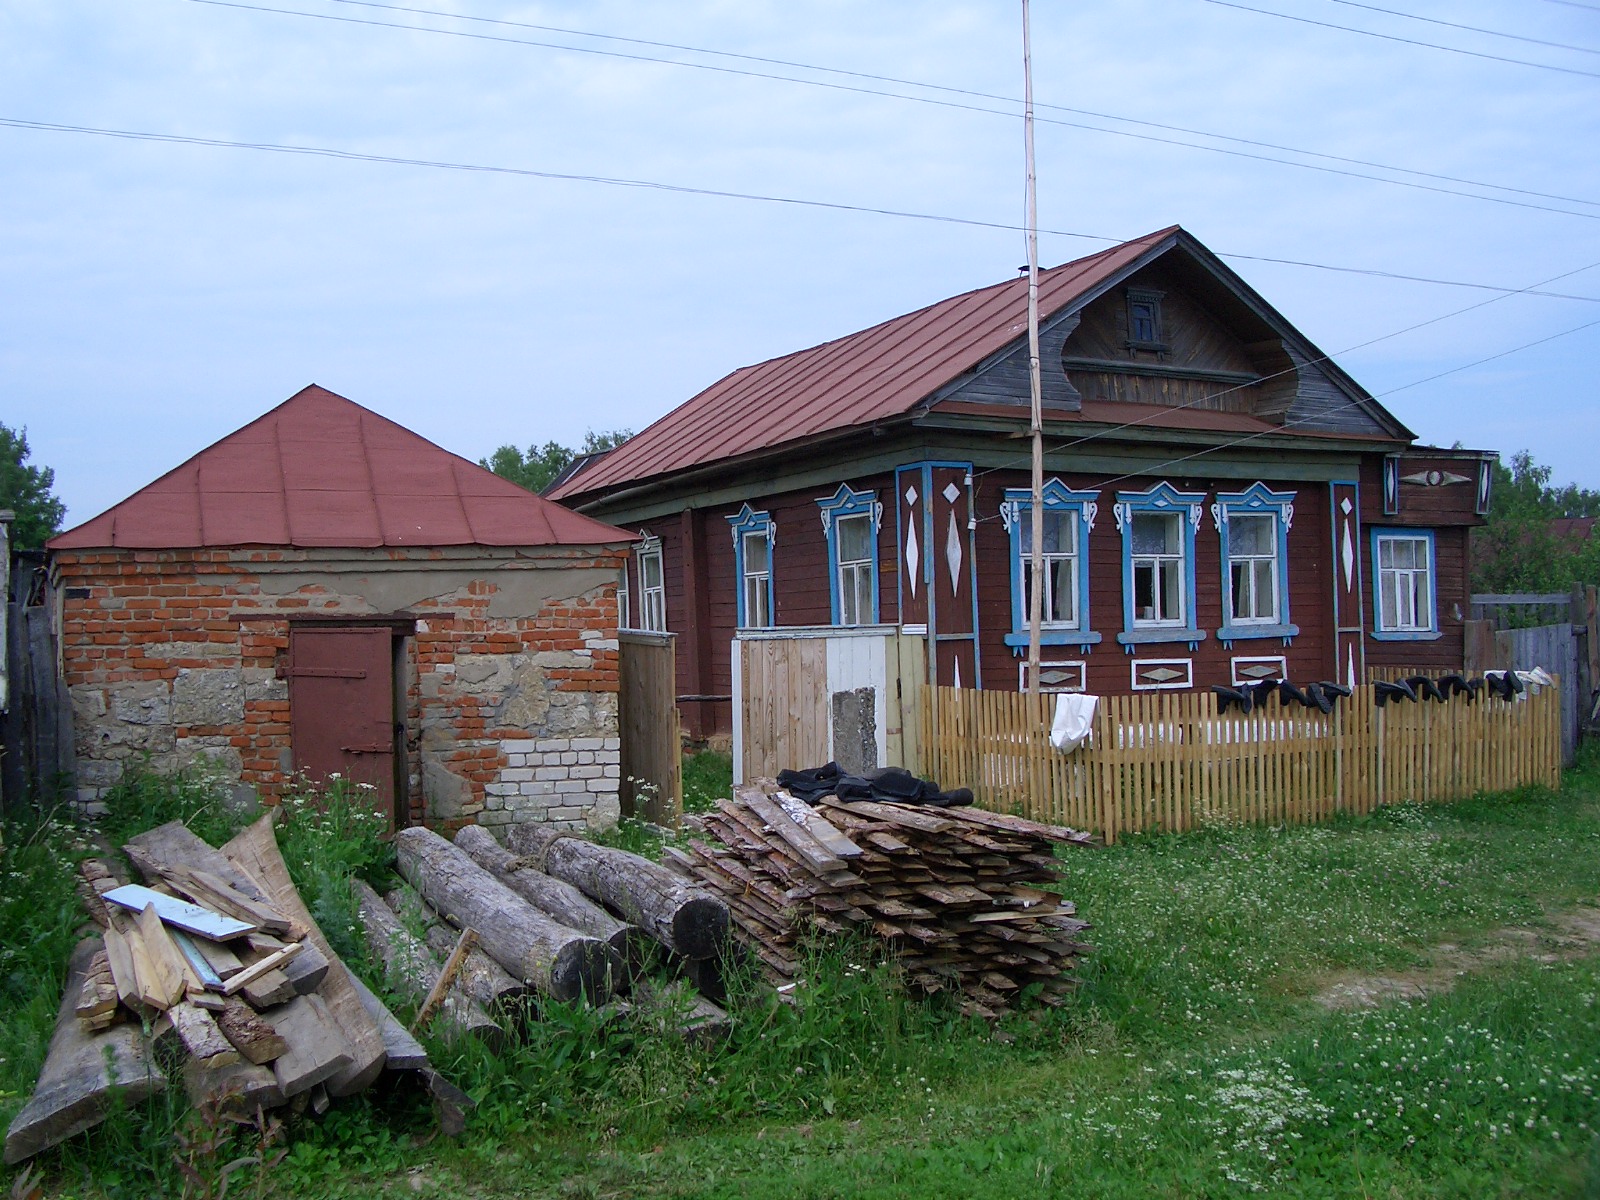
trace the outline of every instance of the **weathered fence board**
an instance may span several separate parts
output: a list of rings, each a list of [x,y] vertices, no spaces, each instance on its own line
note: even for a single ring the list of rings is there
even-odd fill
[[[623,631],[618,634],[619,666],[620,803],[625,816],[636,816],[665,827],[676,827],[682,810],[682,751],[680,725],[675,700],[675,642],[672,634]]]
[[[970,786],[984,807],[1101,833],[1110,841],[1125,833],[1152,830],[1176,831],[1230,822],[1300,823],[1324,820],[1338,812],[1366,813],[1381,805],[1407,801],[1438,802],[1530,784],[1560,786],[1560,687],[1510,702],[1491,697],[1377,707],[1369,684],[1327,714],[1274,702],[1249,714],[1220,715],[1210,692],[1103,697],[1091,742],[1069,755],[1055,751],[1047,739],[1054,697],[946,688],[929,689],[922,705],[924,768],[943,787]]]

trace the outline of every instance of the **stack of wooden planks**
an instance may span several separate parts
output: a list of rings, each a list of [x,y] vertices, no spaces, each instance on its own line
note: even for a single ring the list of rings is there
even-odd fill
[[[80,867],[80,893],[100,933],[81,942],[71,961],[60,1014],[35,1094],[7,1129],[5,1159],[13,1164],[98,1123],[116,1102],[156,1094],[169,1085],[149,1042],[170,1037],[181,1049],[183,1084],[192,1101],[243,1110],[307,1102],[321,1111],[330,1097],[352,1094],[370,1085],[384,1069],[422,1070],[437,1094],[455,1103],[453,1091],[433,1076],[422,1048],[339,961],[292,886],[267,816],[220,848],[213,848],[177,821],[138,836],[122,848],[145,882],[127,884],[108,860],[86,860]]]
[[[1076,957],[1090,948],[1078,938],[1088,926],[1051,886],[1059,878],[1054,846],[1095,844],[1089,834],[968,807],[944,809],[824,799],[815,810],[765,780],[742,788],[702,819],[717,841],[691,839],[689,852],[668,850],[668,862],[682,873],[720,893],[733,913],[735,939],[757,957],[779,984],[795,981],[803,969],[801,944],[810,929],[835,934],[861,930],[887,942],[911,985],[925,993],[953,992],[966,1011],[992,1019],[1013,1006],[1030,984],[1040,1000],[1054,1005],[1072,986]]]

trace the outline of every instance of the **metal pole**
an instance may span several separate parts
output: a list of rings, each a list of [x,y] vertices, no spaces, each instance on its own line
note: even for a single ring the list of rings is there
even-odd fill
[[[1031,419],[1031,545],[1028,577],[1030,581],[1029,596],[1028,693],[1033,696],[1039,695],[1040,649],[1040,630],[1042,619],[1043,567],[1043,526],[1042,393],[1039,343],[1037,217],[1029,0],[1022,0],[1023,56],[1025,109],[1024,118],[1026,174],[1026,233],[1028,264],[1028,297],[1027,316],[1029,348]]]

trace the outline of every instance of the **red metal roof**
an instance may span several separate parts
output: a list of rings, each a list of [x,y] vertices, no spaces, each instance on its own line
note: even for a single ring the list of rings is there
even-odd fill
[[[1026,332],[1027,279],[1018,278],[953,297],[846,337],[736,371],[661,418],[618,448],[556,486],[549,494],[558,499],[662,474],[902,414]],[[1180,231],[1174,226],[1040,273],[1040,314],[1048,318]]]
[[[313,384],[103,513],[49,540],[49,549],[112,548],[162,549],[251,545],[311,547],[600,545],[629,542],[634,535],[543,499],[345,398]]]

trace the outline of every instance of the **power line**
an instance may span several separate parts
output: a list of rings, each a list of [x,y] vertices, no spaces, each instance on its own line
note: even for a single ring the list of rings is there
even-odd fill
[[[760,63],[918,88],[1000,102],[1014,107],[1021,104],[1017,97],[928,82],[797,61],[572,28],[469,15],[370,0],[326,0],[331,3],[545,32]],[[1493,183],[1280,144],[1092,110],[1036,101],[1035,107],[1274,150],[1476,187],[1565,202],[1600,206],[1598,201]],[[691,67],[699,65],[661,59],[647,60]],[[1546,0],[1552,3],[1575,3],[1575,0]],[[1099,130],[1120,137],[1121,130]],[[812,81],[789,80],[800,84]],[[783,79],[788,77],[756,76]]]
[[[1394,10],[1352,0],[1328,0],[1332,3],[1434,25],[1542,46],[1591,54],[1600,54],[1600,49],[1544,40],[1506,32],[1496,31],[1435,18]]]
[[[1595,5],[1581,2],[1581,0],[1546,0],[1547,3],[1552,3],[1585,10],[1600,12],[1600,5]]]
[[[1017,114],[973,104],[764,72],[492,34],[424,27],[387,21],[297,10],[235,0],[188,0],[201,5],[371,27],[523,46],[681,67],[727,75],[798,84],[848,93],[893,99],[1013,119]],[[1047,117],[1035,117],[1039,121],[1063,127],[1240,158],[1447,195],[1589,219],[1600,219],[1600,213],[1577,212],[1567,209],[1370,174],[1175,139]],[[1456,179],[1450,176],[1376,164],[1237,138],[1105,114],[1088,113],[1097,117],[1208,137],[1350,163],[1512,193],[1600,207],[1600,202],[1545,194],[1530,190]],[[783,63],[800,69],[823,71],[1013,103],[1009,98],[959,89],[792,63]],[[339,3],[360,3],[366,6],[450,18],[453,14],[373,3],[369,0],[332,0]],[[648,42],[696,53],[719,54],[723,52]],[[492,23],[539,29],[555,28],[508,21]],[[571,35],[608,38],[612,36],[556,30]],[[1041,105],[1061,111],[1086,112],[1052,105]],[[458,18],[487,22],[489,18]],[[781,63],[785,60],[757,60]]]
[[[1245,5],[1231,0],[1205,0],[1206,3],[1319,27],[1353,33],[1383,40],[1442,51],[1485,60],[1595,78],[1600,78],[1600,72],[1591,71],[1523,60],[1371,31]]]
[[[815,199],[719,189],[639,179],[363,153],[332,148],[279,143],[253,142],[35,121],[0,116],[0,126],[45,132],[68,133],[158,143],[242,150],[390,165],[546,179],[866,214],[1018,233],[1024,227],[1013,223]],[[1254,254],[1214,251],[1221,258],[1292,266],[1399,281],[1600,304],[1600,297],[1516,288],[1470,281],[1453,280]],[[1043,234],[1117,245],[1129,239],[1057,229],[1040,229]]]

